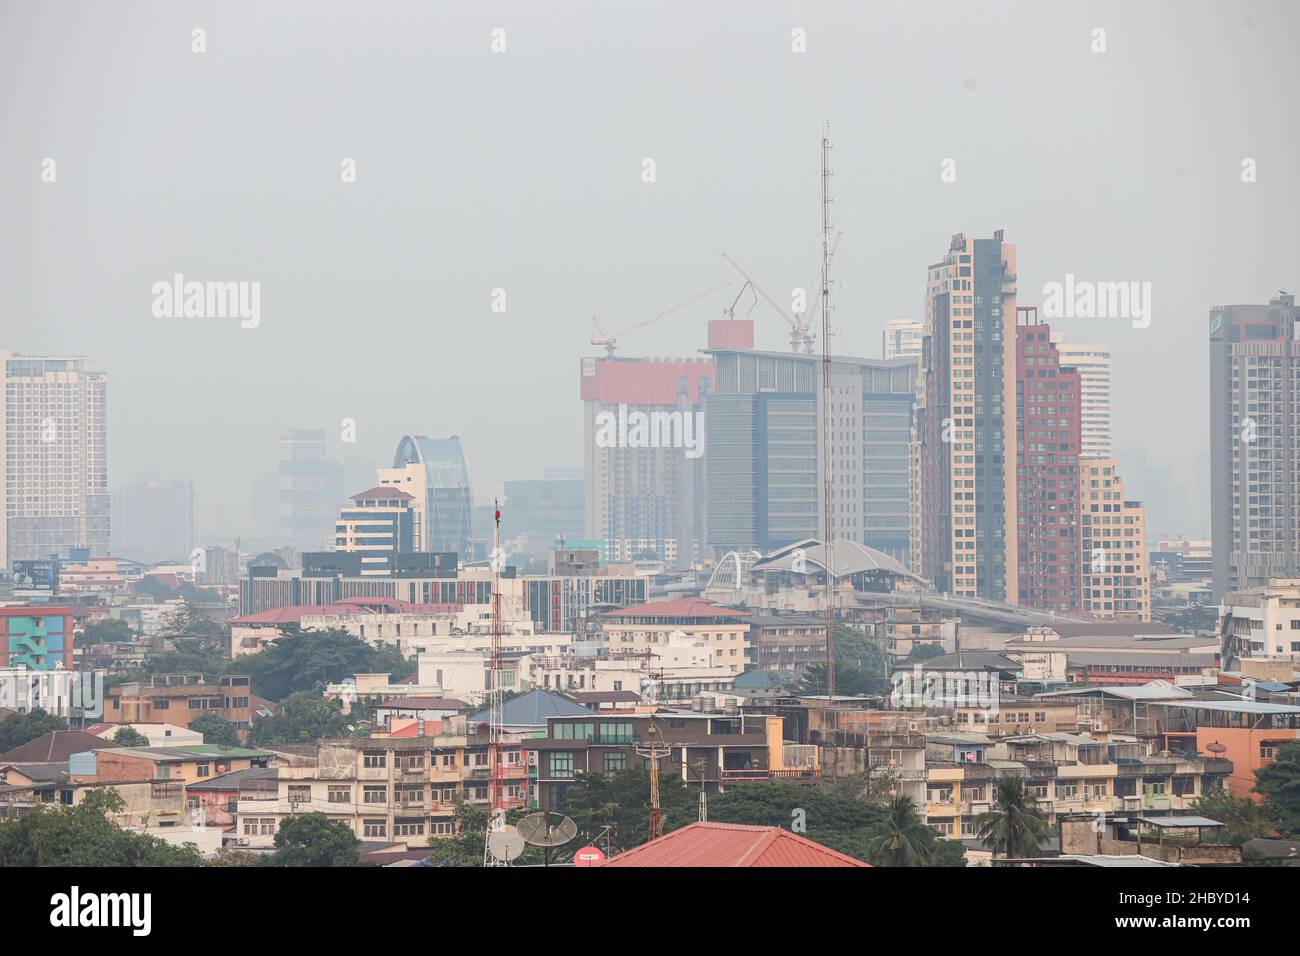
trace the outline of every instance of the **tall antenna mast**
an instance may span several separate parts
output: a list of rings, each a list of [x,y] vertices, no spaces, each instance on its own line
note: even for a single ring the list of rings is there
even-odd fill
[[[634,750],[640,755],[649,758],[650,794],[650,804],[648,824],[648,840],[653,840],[663,835],[663,818],[660,801],[659,772],[658,768],[659,760],[671,754],[671,748],[658,740],[660,735],[651,718],[647,733],[647,744],[640,746],[635,746]]]
[[[836,689],[835,640],[835,585],[833,547],[834,536],[833,427],[833,401],[831,339],[830,259],[831,255],[830,230],[830,211],[829,124],[825,124],[821,143],[821,216],[822,250],[821,285],[823,383],[822,387],[824,498],[824,540],[826,644],[827,697],[835,697]]]
[[[502,758],[503,692],[502,683],[504,671],[501,648],[502,623],[500,577],[504,556],[501,546],[500,531],[501,513],[498,500],[494,498],[494,532],[493,547],[489,563],[492,573],[492,623],[489,667],[491,685],[488,689],[489,723],[488,761],[489,765],[489,824],[485,838],[485,865],[491,865],[496,861],[486,842],[490,839],[494,829],[504,824],[504,762]]]

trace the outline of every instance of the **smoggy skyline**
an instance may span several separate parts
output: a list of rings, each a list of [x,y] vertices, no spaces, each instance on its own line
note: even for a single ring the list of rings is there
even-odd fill
[[[1297,284],[1298,138],[1289,100],[1300,79],[1292,45],[1300,15],[1291,3],[930,3],[918,5],[662,4],[649,11],[592,3],[435,7],[425,5],[76,3],[51,7],[0,3],[0,78],[8,92],[0,122],[0,281],[5,303],[0,346],[24,353],[86,355],[110,375],[110,485],[148,477],[194,481],[200,529],[253,534],[252,480],[274,469],[276,435],[291,427],[323,428],[336,440],[344,418],[356,421],[356,444],[331,443],[340,460],[387,465],[402,434],[462,437],[476,494],[583,459],[577,359],[591,354],[593,312],[624,328],[724,281],[734,285],[627,337],[620,355],[692,356],[742,281],[719,254],[730,253],[778,303],[814,281],[819,255],[818,136],[827,121],[833,145],[837,353],[876,356],[887,320],[920,318],[927,269],[957,231],[984,238],[1000,228],[1017,247],[1019,305],[1043,305],[1048,282],[1150,282],[1150,325],[1118,319],[1053,319],[1072,341],[1105,343],[1113,350],[1113,447],[1142,447],[1197,494],[1208,454],[1208,312],[1214,305],[1264,302]],[[192,281],[260,283],[260,319],[159,317],[153,288],[179,274]],[[786,324],[763,303],[754,310],[759,348],[786,349]],[[505,290],[505,312],[493,312],[494,290]]]

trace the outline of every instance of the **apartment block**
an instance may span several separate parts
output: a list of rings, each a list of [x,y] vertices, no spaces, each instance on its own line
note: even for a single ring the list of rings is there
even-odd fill
[[[1083,594],[1082,611],[1109,620],[1150,621],[1151,595],[1145,507],[1141,502],[1127,499],[1118,471],[1118,463],[1112,459],[1095,459],[1080,464],[1081,529],[1083,552]]]

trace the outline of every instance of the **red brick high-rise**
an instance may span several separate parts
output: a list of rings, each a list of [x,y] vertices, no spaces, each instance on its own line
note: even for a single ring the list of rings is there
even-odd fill
[[[1083,557],[1080,535],[1079,462],[1081,447],[1081,378],[1078,369],[1063,366],[1056,346],[1051,341],[1051,326],[1038,320],[1037,308],[1018,309],[1016,333],[1017,537],[1020,604],[1046,610],[1075,611],[1081,610]]]

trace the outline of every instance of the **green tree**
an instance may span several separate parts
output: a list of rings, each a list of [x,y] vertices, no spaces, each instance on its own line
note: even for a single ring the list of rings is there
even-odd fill
[[[1271,830],[1266,804],[1246,798],[1236,798],[1224,787],[1217,787],[1207,790],[1191,804],[1190,810],[1193,814],[1206,817],[1225,824],[1223,839],[1234,845],[1241,845],[1252,839],[1268,836]]]
[[[888,687],[889,669],[879,645],[869,636],[838,623],[835,630],[836,668],[836,693],[842,695],[870,695],[886,693]],[[818,695],[827,693],[827,667],[823,664],[809,665],[795,684],[795,691],[800,694]]]
[[[50,714],[41,708],[36,708],[26,713],[13,714],[0,721],[0,755],[51,732],[67,730],[69,725],[63,719]]]
[[[189,725],[189,729],[203,735],[204,744],[224,746],[239,746],[241,742],[237,729],[233,723],[223,718],[217,713],[209,712],[191,721]]]
[[[324,813],[311,812],[288,817],[282,821],[274,839],[276,849],[268,865],[290,867],[345,867],[358,865],[360,841],[346,824],[329,820]]]
[[[876,865],[899,867],[920,867],[930,857],[930,849],[934,841],[934,832],[922,822],[916,811],[915,804],[909,795],[897,795],[888,803],[886,817],[874,836],[868,842],[869,861]]]
[[[90,646],[98,643],[119,642],[131,642],[135,637],[135,632],[123,621],[116,619],[106,619],[87,624],[78,640],[79,645]]]
[[[999,780],[992,809],[977,816],[974,822],[982,843],[993,851],[995,856],[1000,854],[1006,858],[1022,858],[1037,855],[1039,842],[1049,831],[1047,822],[1034,797],[1025,787],[1021,777],[1006,775]]]
[[[1300,833],[1300,742],[1289,742],[1280,747],[1276,757],[1270,764],[1255,771],[1256,782],[1254,792],[1264,795],[1266,812],[1275,827],[1284,838],[1291,839]]]
[[[202,674],[214,677],[232,673],[232,663],[207,637],[174,638],[173,643],[174,650],[151,655],[144,668],[146,676],[161,674]]]
[[[578,773],[566,796],[562,812],[573,818],[578,827],[578,840],[606,842],[601,835],[605,826],[612,827],[607,839],[611,848],[620,851],[639,845],[648,839],[650,800],[649,774],[643,767],[633,766],[616,771],[608,776],[597,773]],[[674,830],[698,819],[698,787],[688,787],[677,774],[660,774],[660,806],[664,819],[664,833]]]
[[[323,738],[336,738],[349,736],[349,718],[342,713],[340,701],[326,699],[318,693],[297,692],[282,701],[273,716],[257,720],[252,728],[251,741],[255,744],[285,744],[314,742]]]
[[[922,662],[945,655],[945,651],[941,644],[915,644],[907,660],[914,663]]]
[[[85,795],[76,807],[38,805],[22,816],[0,821],[0,867],[173,867],[202,865],[201,855],[193,844],[175,847],[160,839],[122,829],[109,816],[121,813],[125,805],[119,794],[113,789],[96,788]]]
[[[149,746],[149,741],[147,737],[130,726],[122,726],[113,734],[112,741],[124,747],[145,747]]]
[[[239,658],[240,671],[251,675],[254,692],[269,699],[279,701],[296,692],[314,690],[359,673],[391,672],[398,666],[391,652],[376,648],[339,629],[300,631],[295,628],[286,628],[286,633],[257,653]]]

